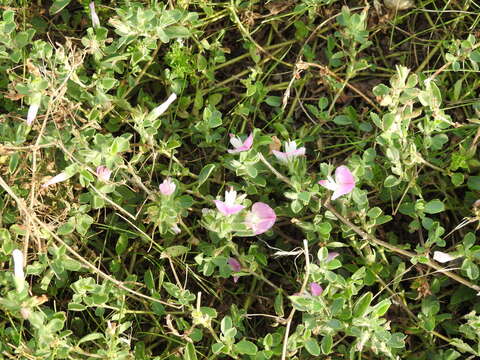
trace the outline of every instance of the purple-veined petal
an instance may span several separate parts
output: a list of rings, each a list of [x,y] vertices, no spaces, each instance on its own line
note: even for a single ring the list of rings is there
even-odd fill
[[[323,293],[323,289],[318,283],[314,282],[313,282],[311,283],[310,284],[310,291],[313,296],[319,296]]]

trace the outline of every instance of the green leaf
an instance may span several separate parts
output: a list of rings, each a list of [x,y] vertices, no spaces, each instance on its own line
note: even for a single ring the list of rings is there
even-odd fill
[[[128,150],[129,148],[129,141],[126,139],[122,137],[118,137],[116,138],[115,138],[111,146],[110,153],[111,155],[115,155],[120,152],[124,152]]]
[[[277,316],[282,317],[284,316],[283,300],[283,296],[282,292],[279,292],[276,296],[274,302],[274,306],[275,312]]]
[[[188,342],[185,348],[184,359],[187,360],[197,360],[197,356],[196,354],[195,347],[192,343]]]
[[[154,280],[152,271],[149,269],[144,273],[144,281],[147,288],[152,291],[155,290],[155,282]]]
[[[469,58],[470,56],[470,60],[478,63],[480,62],[480,50],[476,50],[471,52]]]
[[[162,253],[160,257],[163,258],[172,258],[180,256],[189,252],[189,248],[179,245],[175,245],[177,246],[172,246],[165,249]]]
[[[59,236],[66,235],[72,233],[74,229],[74,225],[72,223],[68,222],[63,224],[57,229],[57,235],[61,235]]]
[[[68,302],[68,310],[71,311],[82,311],[86,310],[87,307],[86,306],[82,304],[74,303],[70,302],[69,304]]]
[[[259,351],[258,350],[257,346],[253,343],[247,340],[242,340],[233,346],[238,353],[248,355],[255,355]]]
[[[20,154],[19,152],[15,152],[10,156],[9,167],[9,173],[12,174],[15,172],[18,166],[20,158]]]
[[[91,216],[86,214],[82,214],[76,218],[76,225],[75,227],[78,233],[82,235],[85,235],[92,224],[93,224],[94,220]]]
[[[465,259],[463,263],[462,264],[461,268],[467,275],[471,280],[476,280],[479,276],[480,275],[478,266],[468,259]]]
[[[103,334],[99,333],[91,333],[81,338],[77,343],[77,345],[79,345],[86,342],[93,341],[99,339],[103,337]]]
[[[186,27],[182,26],[169,26],[168,28],[164,29],[165,34],[171,39],[180,38],[185,38],[190,36],[191,34],[189,30]]]
[[[453,173],[451,174],[451,178],[452,184],[456,187],[457,187],[463,184],[464,180],[464,175],[461,173]]]
[[[199,187],[208,179],[215,168],[217,166],[214,164],[209,164],[205,166],[204,166],[200,172],[197,182],[197,186]]]
[[[434,199],[425,204],[424,212],[428,214],[436,214],[444,211],[445,210],[445,206],[442,201],[438,200],[439,199]]]
[[[128,246],[128,236],[124,235],[126,234],[121,234],[119,237],[115,246],[115,251],[117,255],[122,255],[126,250]]]
[[[435,296],[428,296],[422,300],[421,309],[422,313],[427,317],[433,317],[438,313],[440,309],[440,305],[438,300],[437,300]]]
[[[328,334],[324,336],[321,343],[321,347],[322,353],[326,355],[330,353],[333,345],[333,339],[331,335]]]
[[[231,318],[228,316],[226,316],[222,319],[221,324],[221,332],[224,334],[231,328],[233,327],[233,323]]]
[[[384,185],[386,188],[390,188],[395,186],[399,184],[400,183],[400,179],[392,175],[389,175],[384,181]]]
[[[59,12],[65,8],[70,2],[72,0],[55,0],[51,6],[50,7],[49,11],[51,15],[53,15]]]
[[[364,316],[368,309],[372,300],[373,296],[372,292],[367,292],[357,300],[353,310],[353,316],[357,318]]]
[[[349,116],[345,115],[337,115],[333,120],[334,123],[338,125],[348,125],[352,123],[352,119]]]
[[[216,344],[212,344],[212,352],[215,354],[217,354],[226,350],[226,346],[224,344],[220,343],[214,343]]]
[[[391,113],[388,113],[383,116],[383,126],[382,126],[384,131],[388,131],[390,127],[391,127],[395,120],[395,115]]]
[[[384,299],[384,300],[377,304],[372,308],[372,316],[376,317],[380,317],[384,315],[388,310],[391,305],[391,301],[388,299]]]
[[[306,349],[311,355],[315,356],[319,356],[320,354],[320,346],[319,346],[317,341],[313,338],[308,338],[310,339],[306,340],[304,344]]]
[[[480,176],[470,176],[468,180],[467,185],[470,190],[480,191]]]
[[[378,218],[382,213],[382,210],[378,207],[374,207],[370,209],[367,214],[368,217],[374,219]]]
[[[281,97],[277,96],[269,96],[265,99],[265,103],[272,107],[279,107],[281,104]]]

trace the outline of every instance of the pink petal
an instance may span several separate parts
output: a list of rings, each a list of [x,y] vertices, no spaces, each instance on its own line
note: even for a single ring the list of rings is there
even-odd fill
[[[313,296],[320,296],[323,292],[323,288],[317,283],[314,282],[310,283],[310,291]]]
[[[247,215],[245,220],[245,224],[254,232],[254,235],[258,235],[263,233],[269,230],[274,224],[276,220],[276,215],[274,211],[271,207],[266,204],[261,202],[256,202],[258,203],[253,204],[251,211]]]
[[[287,153],[281,152],[282,151],[272,150],[273,155],[280,161],[282,162],[286,162],[288,161],[288,157]]]
[[[228,263],[232,271],[237,272],[241,271],[241,265],[238,260],[232,257],[231,256],[228,260]]]
[[[249,148],[244,145],[242,145],[238,147],[233,149],[228,149],[228,152],[231,153],[237,153],[249,150]]]
[[[305,151],[306,151],[305,147],[302,147],[298,149],[287,153],[287,155],[289,158],[294,157],[301,156],[305,155]]]
[[[329,262],[336,258],[339,254],[340,253],[334,252],[329,252],[327,257],[326,262]]]
[[[245,141],[243,145],[247,150],[251,148],[253,144],[253,133],[250,133],[250,134]]]
[[[231,205],[227,205],[225,202],[218,200],[214,200],[214,202],[217,208],[223,215],[227,216],[235,214],[239,212],[243,209],[245,208],[245,206],[238,204]]]
[[[343,195],[350,193],[354,189],[355,185],[355,179],[353,175],[350,171],[346,166],[341,166],[336,169],[335,174],[335,182],[328,180],[323,180],[319,181],[319,184],[334,192],[332,195],[331,200],[334,200]]]
[[[169,178],[166,178],[159,186],[160,191],[162,195],[169,196],[174,192],[176,188],[176,184]]]
[[[334,200],[341,196],[349,193],[353,190],[354,186],[354,184],[341,184],[343,185],[339,185],[332,195],[331,200]]]
[[[335,180],[338,185],[347,185],[351,186],[352,190],[355,185],[355,179],[353,175],[347,167],[342,165],[343,166],[338,167],[335,172]]]
[[[231,153],[237,153],[245,151],[247,151],[252,147],[253,143],[253,134],[252,132],[242,144],[239,138],[232,134],[230,134],[231,139],[230,141],[231,143],[234,147],[234,149],[229,149],[228,152]]]
[[[100,180],[105,181],[105,182],[108,181],[111,175],[111,170],[110,170],[105,166],[98,166],[96,170],[96,174]]]

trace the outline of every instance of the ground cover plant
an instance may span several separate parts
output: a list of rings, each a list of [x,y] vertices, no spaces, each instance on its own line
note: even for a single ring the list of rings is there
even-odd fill
[[[0,261],[3,269],[0,273],[0,357],[7,359],[373,359],[473,359],[480,356],[480,250],[476,236],[480,212],[479,117],[480,3],[473,1],[407,0],[396,1],[298,0],[160,1],[0,0]]]

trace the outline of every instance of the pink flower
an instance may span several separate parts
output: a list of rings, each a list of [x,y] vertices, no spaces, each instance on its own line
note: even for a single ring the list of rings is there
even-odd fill
[[[276,220],[276,215],[273,209],[268,205],[261,202],[257,202],[252,205],[251,211],[246,215],[245,221],[245,225],[253,231],[254,235],[258,235],[264,233],[272,227]]]
[[[98,166],[96,169],[96,174],[101,181],[107,182],[109,179],[111,175],[112,171],[107,168],[108,167],[101,165],[103,166]]]
[[[92,0],[92,2],[90,2],[89,6],[91,14],[92,25],[95,29],[96,28],[100,27],[100,21],[98,16],[95,10],[95,4]]]
[[[39,104],[35,103],[32,103],[29,108],[26,122],[28,126],[31,126],[37,115],[37,113],[39,109]]]
[[[323,293],[323,289],[318,283],[314,282],[310,283],[310,291],[313,297],[314,296],[319,296]]]
[[[232,257],[231,257],[228,259],[228,263],[233,273],[234,272],[240,272],[241,270],[241,265],[238,260]],[[233,279],[236,284],[237,280],[238,282],[239,276],[234,276]]]
[[[355,179],[353,175],[350,171],[346,166],[341,166],[336,169],[335,174],[335,179],[334,181],[330,175],[327,180],[320,180],[318,183],[328,189],[334,191],[331,199],[334,200],[343,195],[347,194],[351,192],[355,186]]]
[[[176,184],[168,177],[159,185],[159,188],[162,195],[169,196],[174,192],[176,188]]]
[[[67,180],[70,176],[63,172],[61,172],[47,181],[40,186],[43,188],[45,188],[51,185]]]
[[[214,201],[215,204],[220,213],[221,213],[225,216],[233,215],[239,212],[246,207],[244,206],[239,204],[235,204],[235,203],[237,196],[237,192],[231,188],[230,191],[225,191],[225,201],[215,200]]]
[[[305,147],[300,147],[302,148],[297,149],[297,145],[295,141],[290,141],[285,143],[284,148],[285,146],[285,152],[281,152],[276,150],[272,150],[272,152],[276,158],[280,161],[284,163],[287,163],[291,160],[296,157],[305,155],[305,151],[306,151]]]
[[[230,142],[234,148],[235,149],[229,149],[228,152],[231,153],[237,153],[245,151],[247,151],[252,147],[253,143],[253,133],[251,133],[243,143],[239,137],[232,134],[230,134],[231,140],[230,138]]]
[[[340,253],[334,252],[329,252],[327,257],[326,262],[329,262],[336,258],[339,254]]]

